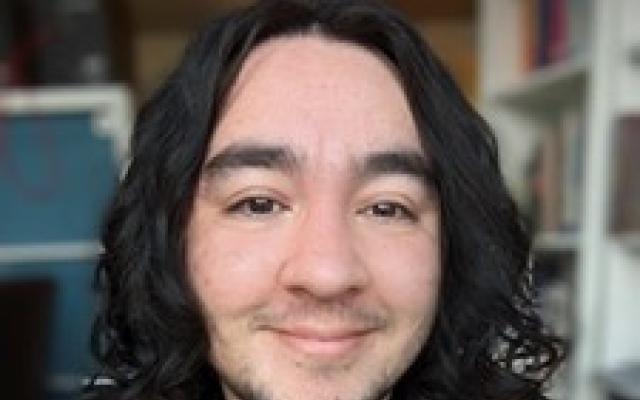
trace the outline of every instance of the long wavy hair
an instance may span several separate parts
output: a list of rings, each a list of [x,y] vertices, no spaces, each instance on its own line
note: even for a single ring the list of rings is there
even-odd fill
[[[87,398],[175,400],[222,398],[219,381],[207,358],[209,346],[202,315],[185,274],[185,229],[205,154],[227,94],[246,55],[260,43],[275,36],[319,30],[329,37],[358,44],[384,55],[394,65],[403,86],[426,152],[432,157],[441,204],[441,221],[443,282],[435,323],[423,350],[394,387],[393,399],[466,400],[543,399],[543,384],[563,358],[563,342],[546,331],[535,312],[530,263],[530,234],[505,186],[500,170],[496,141],[487,123],[474,111],[440,62],[418,34],[400,14],[377,2],[361,0],[265,0],[212,21],[191,42],[180,65],[141,110],[136,121],[131,144],[131,163],[109,209],[102,236],[104,251],[99,261],[95,282],[102,297],[92,336],[92,351],[100,366],[96,377],[107,377],[112,384],[100,385],[103,379],[93,379],[86,391]]]

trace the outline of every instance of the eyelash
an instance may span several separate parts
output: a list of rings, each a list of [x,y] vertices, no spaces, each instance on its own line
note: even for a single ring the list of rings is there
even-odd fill
[[[251,210],[251,206],[256,205],[256,201],[272,206],[277,205],[280,209],[274,213],[279,213],[292,210],[291,208],[272,198],[264,196],[254,196],[241,199],[226,209],[227,212],[233,214],[240,214],[252,217],[269,215],[275,212],[255,212]],[[386,209],[391,208],[394,212],[392,217],[379,217],[382,218],[416,221],[417,217],[409,208],[398,202],[392,201],[382,201],[358,210],[357,214],[364,215],[374,216],[372,209],[376,207],[384,206]],[[394,217],[398,211],[402,214],[398,217]]]
[[[274,199],[264,196],[252,196],[241,199],[235,203],[228,207],[226,211],[233,214],[241,214],[249,216],[263,215],[272,214],[270,213],[255,213],[248,209],[252,204],[252,201],[254,206],[256,201],[266,202],[270,204],[276,204],[282,209],[278,212],[290,211],[290,207],[285,206],[280,202]]]
[[[372,207],[378,207],[383,206],[386,208],[391,208],[394,212],[393,214],[398,211],[402,214],[398,217],[387,217],[390,219],[397,219],[402,220],[417,221],[417,216],[405,206],[400,203],[393,201],[381,201],[365,208],[358,210],[358,214],[372,215]],[[383,218],[388,218],[386,217],[380,217]]]

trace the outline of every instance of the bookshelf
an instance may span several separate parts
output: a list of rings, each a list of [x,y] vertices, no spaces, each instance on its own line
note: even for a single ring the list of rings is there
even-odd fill
[[[480,109],[494,128],[500,145],[502,167],[509,187],[522,208],[531,218],[535,227],[534,258],[546,262],[554,258],[561,261],[546,264],[562,270],[552,287],[555,299],[563,291],[568,302],[563,313],[572,344],[572,352],[565,371],[549,395],[559,399],[599,400],[607,398],[609,390],[602,379],[609,371],[640,361],[640,344],[636,337],[640,329],[640,221],[633,219],[639,214],[640,188],[640,152],[620,150],[638,146],[640,129],[634,129],[624,143],[619,142],[621,121],[640,117],[640,26],[634,18],[640,14],[640,0],[480,0],[478,4],[480,40]],[[579,114],[580,123],[563,123]]]

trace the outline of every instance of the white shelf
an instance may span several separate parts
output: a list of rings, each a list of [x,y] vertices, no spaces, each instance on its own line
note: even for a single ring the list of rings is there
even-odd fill
[[[557,104],[573,101],[584,93],[590,66],[587,55],[557,63],[534,71],[527,75],[520,81],[513,84],[490,95],[496,102],[519,107],[552,107]]]
[[[632,233],[619,233],[613,235],[615,241],[622,245],[622,247],[633,253],[640,254],[640,232],[634,232]]]
[[[574,252],[578,250],[579,242],[579,232],[541,232],[535,236],[533,246],[536,251],[543,252]]]
[[[10,115],[22,115],[56,113],[70,113],[87,112],[91,113],[94,134],[103,136],[112,139],[114,154],[119,165],[123,165],[128,158],[129,141],[133,124],[133,105],[131,92],[127,86],[118,84],[106,84],[108,85],[17,88],[3,89],[0,95],[0,113]]]
[[[97,242],[88,241],[86,242],[70,242],[16,245],[0,245],[0,265],[44,262],[65,261],[89,261],[96,260],[102,251],[101,245]]]

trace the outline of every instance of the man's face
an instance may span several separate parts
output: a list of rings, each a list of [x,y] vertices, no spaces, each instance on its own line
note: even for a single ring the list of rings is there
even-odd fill
[[[211,140],[188,227],[187,261],[191,285],[201,302],[210,340],[210,360],[220,376],[228,400],[358,400],[386,398],[392,385],[413,361],[426,341],[434,318],[440,278],[438,198],[424,170],[428,157],[422,150],[409,106],[392,69],[376,54],[357,46],[311,34],[271,39],[253,50],[244,64]]]

